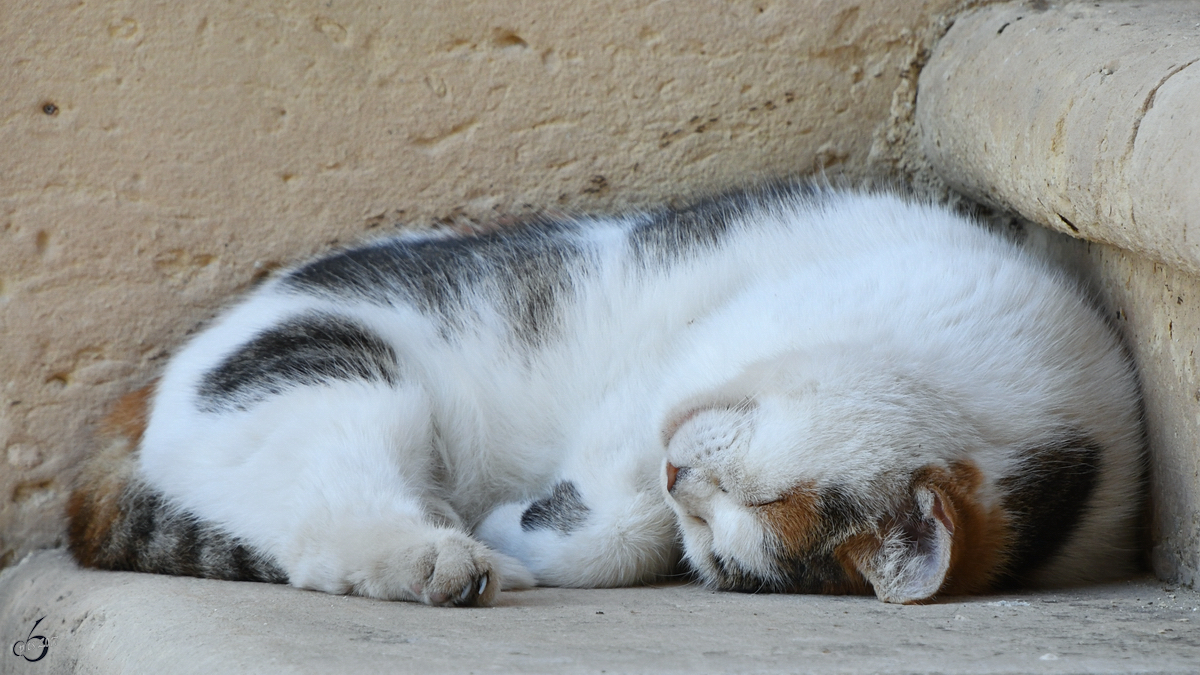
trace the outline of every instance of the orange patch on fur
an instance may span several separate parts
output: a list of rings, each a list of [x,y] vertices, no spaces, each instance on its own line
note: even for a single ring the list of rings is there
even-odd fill
[[[123,396],[101,424],[100,435],[110,437],[111,441],[85,460],[67,505],[69,546],[77,560],[83,565],[112,567],[115,562],[106,559],[105,550],[113,526],[122,516],[119,505],[120,497],[134,474],[134,464],[136,448],[146,427],[149,401],[153,391],[153,384]]]
[[[103,554],[113,526],[122,516],[119,504],[120,498],[133,473],[133,455],[135,446],[127,439],[119,439],[87,459],[77,480],[77,484],[68,501],[68,539],[71,551],[79,562],[84,565],[110,567],[111,563],[104,562]]]
[[[980,503],[978,491],[983,482],[982,473],[972,462],[960,461],[951,464],[948,469],[930,467],[918,473],[914,484],[924,484],[941,497],[945,515],[954,524],[950,567],[938,594],[959,595],[983,592],[989,589],[1005,565],[1012,534],[1005,515],[999,505],[989,508]]]
[[[808,482],[797,486],[777,500],[760,506],[759,511],[764,523],[791,553],[806,550],[812,546],[819,535],[819,527],[821,520],[818,508],[818,494],[814,483]]]
[[[101,434],[108,436],[118,436],[129,440],[135,445],[139,442],[146,428],[149,411],[149,403],[154,391],[154,383],[125,395],[117,402],[110,413],[101,423]]]
[[[778,500],[758,507],[764,524],[779,540],[789,554],[800,556],[822,549],[822,539],[829,536],[820,509],[820,499],[815,483],[809,482],[797,486]],[[853,537],[833,551],[833,556],[843,569],[845,579],[830,578],[825,580],[820,592],[824,594],[870,594],[873,589],[851,561],[851,556],[843,554],[842,549],[858,541],[858,537]]]

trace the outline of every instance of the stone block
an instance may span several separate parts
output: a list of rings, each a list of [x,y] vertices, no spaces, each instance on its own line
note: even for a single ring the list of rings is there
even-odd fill
[[[1200,125],[1200,13],[1194,0],[1162,0],[1154,2],[1070,2],[1059,5],[1037,2],[990,5],[958,16],[920,74],[917,122],[923,150],[936,170],[951,186],[972,197],[1017,212],[1031,220],[1075,236],[1129,250],[1193,274],[1200,273]]]

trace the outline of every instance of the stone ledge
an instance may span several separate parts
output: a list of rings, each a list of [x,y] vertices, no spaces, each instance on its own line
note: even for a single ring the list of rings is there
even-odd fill
[[[1113,245],[1194,274],[1200,273],[1200,172],[1200,37],[1200,20],[1194,0],[1162,0],[1154,2],[1077,2],[1048,7],[1045,2],[992,5],[960,15],[934,51],[919,78],[916,120],[923,150],[937,172],[956,189],[1074,236]]]
[[[0,655],[1,673],[240,672],[326,673],[331,672],[511,672],[536,673],[617,672],[693,673],[708,672],[910,673],[919,672],[996,673],[1194,673],[1200,645],[1200,593],[1168,586],[1149,578],[1096,587],[960,599],[924,606],[887,605],[872,598],[718,593],[690,585],[606,590],[539,589],[502,594],[499,606],[482,609],[445,609],[307,592],[288,587],[78,569],[63,551],[43,551],[0,574],[0,635],[7,641],[24,639],[38,617],[46,616],[36,631],[51,641],[44,660],[31,665],[6,652]]]
[[[1200,437],[1200,370],[1195,351],[1200,341],[1200,278],[1111,246],[1078,240],[1040,228],[1030,228],[1029,233],[1042,239],[1046,255],[1074,273],[1106,309],[1112,325],[1121,333],[1141,378],[1149,454],[1148,463],[1150,558],[1154,572],[1161,578],[1194,586],[1200,579],[1200,457],[1195,440]]]

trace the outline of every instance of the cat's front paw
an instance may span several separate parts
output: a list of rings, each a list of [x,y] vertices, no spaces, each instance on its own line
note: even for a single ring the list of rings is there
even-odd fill
[[[351,580],[355,594],[384,599],[410,599],[437,606],[482,606],[492,604],[500,589],[500,574],[492,552],[483,545],[462,533],[444,530],[434,540],[403,549],[353,576]]]

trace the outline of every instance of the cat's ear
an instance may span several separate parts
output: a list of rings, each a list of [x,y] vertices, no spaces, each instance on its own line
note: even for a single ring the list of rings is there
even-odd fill
[[[919,485],[913,490],[911,506],[884,526],[874,551],[856,561],[858,570],[872,585],[878,598],[886,602],[911,603],[927,600],[936,594],[943,585],[950,567],[955,526],[946,496],[937,488],[929,485]]]

